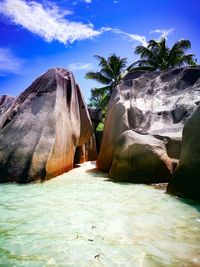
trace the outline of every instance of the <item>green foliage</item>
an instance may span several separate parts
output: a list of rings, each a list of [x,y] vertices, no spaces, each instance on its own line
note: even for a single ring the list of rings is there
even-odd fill
[[[135,54],[140,55],[140,60],[137,61],[130,66],[129,66],[128,70],[130,71],[135,70],[146,70],[150,71],[161,70],[165,70],[173,68],[178,67],[189,65],[196,65],[195,61],[193,59],[194,54],[185,54],[186,50],[190,49],[191,48],[191,44],[189,40],[182,40],[178,41],[174,44],[172,48],[167,47],[166,42],[166,38],[162,38],[160,41],[150,40],[148,43],[147,47],[143,46],[137,46],[135,50]]]
[[[90,107],[96,109],[100,108],[102,112],[102,116],[105,117],[106,109],[108,105],[110,98],[110,94],[108,93],[109,89],[108,85],[107,87],[97,88],[92,89],[91,92],[92,97],[91,95],[90,101],[88,105]]]
[[[101,132],[103,132],[104,128],[104,123],[102,122],[100,122],[97,127],[96,130],[96,131]]]
[[[126,58],[122,58],[117,56],[116,54],[112,54],[108,59],[98,55],[95,55],[95,57],[99,62],[100,71],[96,72],[91,71],[86,74],[86,79],[90,79],[95,80],[106,86],[99,88],[95,88],[91,90],[91,96],[90,100],[89,107],[96,108],[101,108],[102,110],[103,117],[105,116],[106,110],[113,90],[120,82],[123,78],[127,72],[126,71],[126,65],[127,61]]]

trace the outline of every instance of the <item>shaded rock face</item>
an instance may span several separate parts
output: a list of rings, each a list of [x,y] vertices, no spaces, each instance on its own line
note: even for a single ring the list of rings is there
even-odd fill
[[[0,116],[10,107],[14,99],[14,97],[6,95],[2,95],[1,97],[0,95]]]
[[[178,195],[200,200],[200,104],[191,116],[186,123],[183,130],[183,138],[179,163],[171,180],[168,186],[168,191],[174,193]]]
[[[96,109],[88,108],[90,114],[91,120],[93,124],[94,129],[96,129],[99,123],[101,122],[102,118],[102,110],[100,109]]]
[[[200,67],[195,67],[191,68],[187,67],[163,72],[147,72],[139,71],[128,74],[120,85],[115,90],[110,101],[107,115],[105,123],[103,139],[100,152],[97,161],[97,167],[102,170],[108,172],[110,171],[113,161],[115,149],[122,134],[128,130],[133,130],[138,133],[151,135],[164,142],[169,157],[174,159],[173,162],[177,162],[180,156],[182,135],[182,129],[187,119],[195,109],[200,101]]]
[[[76,148],[85,144],[93,133],[92,125],[88,111],[79,88],[75,82],[72,73],[60,68],[55,68],[48,71],[33,82],[32,85],[13,101],[10,107],[0,118],[0,182],[14,181],[23,183],[32,181],[49,179],[69,170],[73,168],[74,158]]]
[[[152,136],[144,134],[138,134],[132,130],[128,130],[123,133],[119,139],[116,146],[114,156],[109,174],[110,177],[119,180],[128,182],[141,183],[149,183],[168,182],[171,176],[172,172],[172,164],[170,159],[167,154],[165,145],[163,141],[159,140]]]
[[[102,139],[102,133],[97,131],[98,130],[96,130],[99,124],[102,120],[102,110],[100,109],[94,109],[90,108],[88,109],[90,114],[90,115],[93,126],[94,133],[93,140],[91,140],[90,144],[88,144],[90,148],[91,146],[91,142],[92,144],[95,140],[96,146],[96,156],[95,161],[97,158],[97,154],[99,153]]]
[[[96,161],[97,157],[98,150],[98,140],[96,134],[96,128],[101,120],[102,116],[101,111],[100,109],[94,109],[88,108],[93,128],[93,134],[85,144],[80,147],[77,147],[75,155],[75,159],[74,163],[76,164],[85,162],[86,161]]]
[[[93,134],[86,143],[81,146],[78,146],[76,149],[74,159],[74,164],[79,164],[83,163],[87,161],[95,161],[97,158],[96,140],[96,139],[94,134]]]

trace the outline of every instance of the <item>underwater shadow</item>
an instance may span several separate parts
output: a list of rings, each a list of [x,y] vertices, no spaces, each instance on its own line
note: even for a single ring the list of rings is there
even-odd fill
[[[175,193],[166,191],[165,193],[172,197],[176,198],[178,201],[183,202],[183,203],[193,207],[194,208],[199,212],[200,212],[200,200],[196,200],[188,198],[185,197],[180,195],[176,195]]]
[[[104,172],[95,167],[93,168],[85,171],[90,174],[94,177],[97,178],[95,177],[109,179],[108,174],[107,172]]]
[[[186,198],[179,197],[178,199],[182,202],[193,207],[194,208],[199,212],[200,212],[200,200],[194,200]]]
[[[81,165],[79,164],[74,164],[73,166],[73,170],[74,169],[81,167]]]

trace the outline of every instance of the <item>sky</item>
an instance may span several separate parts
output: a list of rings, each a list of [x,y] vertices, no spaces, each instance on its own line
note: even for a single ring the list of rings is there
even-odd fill
[[[146,45],[147,41],[151,39],[159,40],[162,37],[166,37],[170,47],[176,41],[182,39],[189,39],[192,44],[191,52],[195,54],[199,64],[200,60],[200,0],[148,0],[55,0],[51,1],[45,0],[0,0],[0,95],[5,94],[16,96],[26,89],[37,77],[52,67],[62,67],[70,69],[74,74],[76,80],[80,87],[87,103],[90,96],[90,92],[91,88],[101,86],[95,82],[84,78],[86,73],[91,70],[98,71],[98,63],[94,57],[97,54],[106,57],[114,53],[122,57],[127,57],[128,63],[132,63],[138,59],[134,52],[136,45]]]

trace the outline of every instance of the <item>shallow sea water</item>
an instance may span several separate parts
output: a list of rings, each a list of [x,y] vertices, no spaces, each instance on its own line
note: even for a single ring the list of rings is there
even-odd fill
[[[164,193],[164,190],[159,190],[147,185],[124,184],[109,182],[106,175],[94,169],[96,167],[89,162],[80,167],[47,182],[26,185],[6,184],[0,184],[0,266],[36,266],[97,267],[101,266],[112,267],[185,267],[200,266],[200,211],[200,205],[190,203]]]

